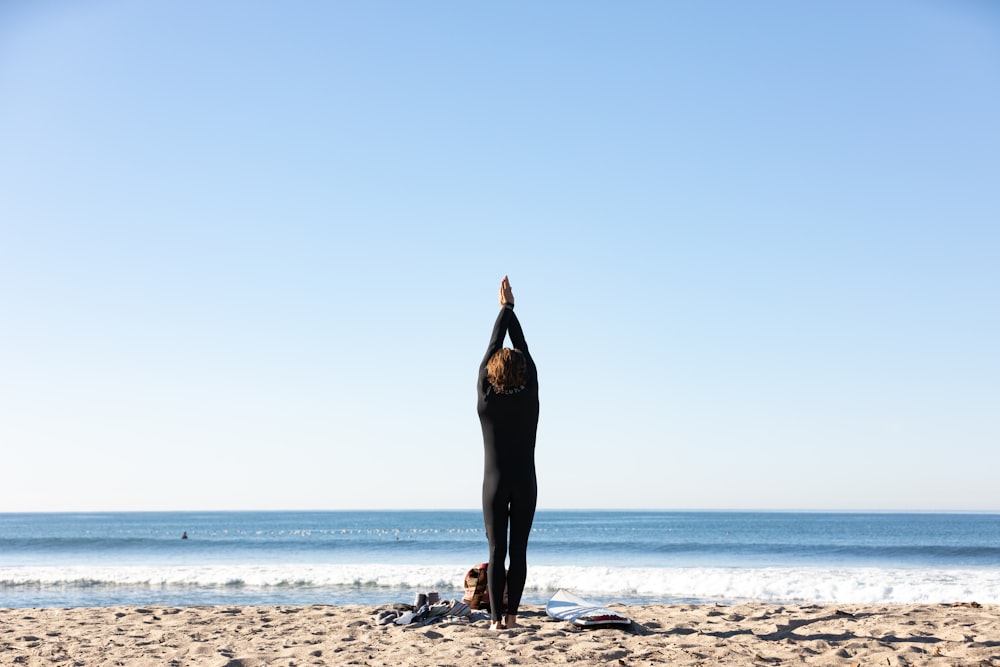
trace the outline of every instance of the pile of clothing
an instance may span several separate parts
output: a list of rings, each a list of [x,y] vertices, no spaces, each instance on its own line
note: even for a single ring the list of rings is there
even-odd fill
[[[376,624],[381,625],[395,624],[400,625],[426,625],[446,620],[450,622],[471,622],[479,612],[475,612],[465,603],[459,600],[441,600],[436,592],[426,594],[418,594],[413,605],[395,605],[390,609],[384,610],[375,615],[374,620]]]

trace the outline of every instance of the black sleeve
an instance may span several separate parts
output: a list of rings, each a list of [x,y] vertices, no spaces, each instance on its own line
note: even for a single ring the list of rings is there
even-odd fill
[[[529,378],[529,383],[533,385],[537,388],[537,369],[530,353],[519,321],[512,308],[508,326],[508,331],[514,348],[524,354],[528,366]]]
[[[508,325],[512,317],[516,323],[516,317],[513,316],[513,307],[503,307],[497,317],[486,353],[480,365],[480,375],[484,374],[489,360],[496,352],[502,348],[504,340],[508,331]],[[520,332],[520,326],[518,325],[518,332]]]
[[[512,308],[510,310],[510,317],[507,326],[507,330],[514,348],[528,356],[528,349],[520,323]]]
[[[480,392],[485,391],[485,383],[488,362],[495,353],[502,348],[505,337],[509,333],[513,347],[523,353],[526,359],[528,370],[528,383],[537,391],[538,381],[536,367],[527,346],[521,326],[512,306],[506,306],[501,309],[495,322],[489,345],[480,365],[478,377],[478,384]]]

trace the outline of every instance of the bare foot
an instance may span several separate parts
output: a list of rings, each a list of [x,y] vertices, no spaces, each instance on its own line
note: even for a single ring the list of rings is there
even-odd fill
[[[517,615],[508,615],[506,618],[506,627],[509,628],[519,627],[517,620]]]
[[[495,631],[501,631],[506,629],[506,627],[501,621],[497,621],[490,624],[490,630]]]

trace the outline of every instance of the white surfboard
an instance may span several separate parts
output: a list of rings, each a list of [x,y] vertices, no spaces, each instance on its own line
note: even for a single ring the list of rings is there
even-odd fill
[[[606,607],[585,600],[561,588],[550,600],[547,604],[546,611],[549,616],[561,620],[568,621],[578,626],[585,627],[607,625],[631,625],[631,620]]]

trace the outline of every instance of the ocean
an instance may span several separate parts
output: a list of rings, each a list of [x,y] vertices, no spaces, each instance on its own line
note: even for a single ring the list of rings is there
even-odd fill
[[[216,512],[0,514],[0,607],[68,607],[122,605],[227,605],[382,604],[413,601],[414,593],[436,591],[446,598],[460,598],[465,571],[488,558],[480,511],[437,511]],[[603,602],[644,603],[697,603],[753,601],[768,603],[1000,603],[1000,514],[971,514],[636,511],[549,511],[537,511],[529,545],[529,572],[524,602],[541,605],[560,587]]]

